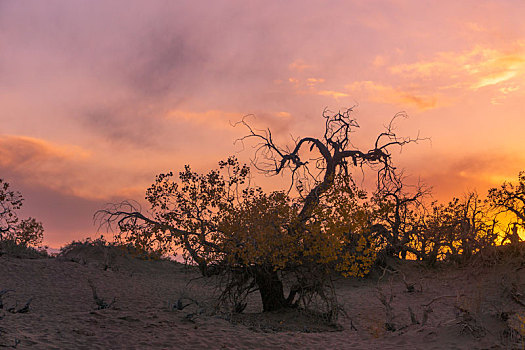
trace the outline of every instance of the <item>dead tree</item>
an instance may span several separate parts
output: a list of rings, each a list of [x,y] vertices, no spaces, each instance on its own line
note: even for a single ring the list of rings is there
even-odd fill
[[[240,166],[234,157],[219,165],[228,169],[228,176],[223,178],[219,171],[212,171],[204,175],[195,174],[187,167],[179,176],[181,184],[167,181],[173,174],[160,174],[147,193],[147,199],[152,205],[153,215],[144,214],[134,203],[125,202],[100,211],[95,216],[110,226],[117,226],[120,230],[158,242],[166,242],[182,248],[185,252],[198,266],[203,275],[226,274],[231,277],[226,288],[234,286],[233,290],[240,289],[247,293],[256,290],[260,293],[264,311],[271,311],[295,305],[295,298],[312,290],[322,298],[326,272],[314,264],[310,276],[322,276],[313,281],[309,278],[298,278],[302,288],[291,288],[289,297],[285,297],[281,273],[287,269],[297,272],[305,266],[301,261],[288,262],[285,267],[266,262],[247,263],[235,253],[249,242],[238,241],[221,231],[217,212],[233,207],[239,193],[251,193],[244,187],[247,192],[240,191],[238,187],[248,182],[249,168]],[[370,149],[365,151],[354,148],[350,140],[352,131],[359,127],[350,108],[336,113],[325,110],[323,114],[325,124],[322,138],[306,137],[296,140],[293,147],[280,147],[273,141],[271,130],[257,131],[244,119],[237,124],[247,128],[247,135],[237,141],[244,142],[256,141],[253,164],[256,169],[271,175],[279,174],[287,170],[291,172],[292,184],[296,185],[302,197],[293,221],[271,222],[267,223],[269,229],[291,237],[307,237],[308,230],[307,225],[324,194],[332,188],[337,178],[350,178],[350,167],[369,166],[377,172],[377,181],[379,188],[392,181],[394,168],[391,159],[390,148],[416,142],[420,138],[401,138],[396,135],[393,128],[395,120],[405,117],[405,113],[397,113],[383,132],[378,135]],[[323,286],[309,287],[312,282],[322,281]],[[312,159],[304,153],[309,151],[316,154]]]
[[[390,149],[395,146],[401,147],[409,143],[417,143],[422,138],[399,137],[394,130],[394,122],[400,118],[407,118],[406,112],[397,113],[383,131],[377,137],[371,148],[365,151],[354,148],[350,140],[352,132],[360,126],[357,121],[352,115],[353,107],[335,113],[325,109],[322,115],[325,121],[324,135],[320,138],[304,137],[297,140],[292,148],[275,145],[270,129],[263,131],[254,129],[244,119],[240,123],[248,129],[248,135],[238,140],[242,142],[254,139],[258,142],[255,148],[255,155],[252,161],[253,166],[262,172],[272,175],[277,175],[288,169],[291,173],[292,183],[296,185],[300,192],[304,192],[305,182],[311,183],[311,187],[303,199],[299,219],[300,224],[307,221],[311,216],[314,209],[319,203],[321,196],[333,186],[337,175],[349,176],[351,166],[360,167],[367,165],[377,172],[377,185],[379,189],[383,188],[396,180],[395,168],[392,164]],[[310,152],[317,150],[317,156],[306,160],[303,153],[306,148]]]

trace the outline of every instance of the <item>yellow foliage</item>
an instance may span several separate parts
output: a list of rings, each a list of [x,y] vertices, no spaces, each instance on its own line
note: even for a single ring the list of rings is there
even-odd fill
[[[282,192],[266,194],[261,191],[253,191],[245,194],[244,199],[239,205],[231,206],[222,217],[219,230],[223,235],[220,239],[224,251],[228,252],[225,257],[230,264],[251,265],[255,264],[272,267],[275,271],[308,263],[312,263],[325,265],[346,276],[364,276],[375,261],[375,247],[367,239],[364,230],[370,218],[370,211],[359,199],[360,194],[353,188],[334,186],[334,190],[330,191],[317,207],[312,216],[306,223],[300,223],[298,217],[298,205],[294,204],[288,196]]]
[[[153,219],[146,219],[145,225],[138,225],[132,214],[128,220],[120,220],[119,226],[127,241],[142,249],[156,244],[161,251],[180,246],[186,259],[191,259],[200,266],[225,264],[230,267],[259,267],[266,271],[296,271],[300,267],[313,268],[318,271],[336,271],[346,276],[364,276],[375,260],[376,248],[367,237],[372,211],[364,193],[358,190],[351,180],[335,176],[332,187],[319,199],[308,219],[304,220],[301,213],[304,203],[300,198],[293,200],[284,192],[265,193],[261,188],[250,188],[247,179],[250,171],[246,166],[242,166],[232,157],[220,164],[220,169],[204,174],[194,173],[188,166],[179,175],[179,182],[174,181],[174,173],[160,174],[145,196],[152,205]]]
[[[221,219],[219,230],[223,235],[220,240],[224,251],[228,252],[225,258],[229,260],[229,263],[246,265],[259,264],[268,264],[277,268],[283,268],[291,261],[295,260],[297,240],[288,230],[295,214],[293,208],[289,205],[290,200],[283,192],[274,192],[268,195],[259,190],[250,195],[246,195],[243,202],[236,206],[232,206],[226,210]]]

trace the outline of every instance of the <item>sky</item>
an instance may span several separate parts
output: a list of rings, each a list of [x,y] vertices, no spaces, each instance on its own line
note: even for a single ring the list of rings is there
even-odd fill
[[[0,0],[0,175],[25,197],[23,216],[33,216],[44,223],[45,243],[56,248],[74,239],[98,235],[92,214],[109,203],[125,199],[141,200],[157,173],[181,170],[186,163],[199,171],[206,171],[233,153],[247,162],[253,149],[233,143],[247,131],[230,124],[252,113],[248,120],[258,128],[271,128],[278,142],[291,143],[291,137],[323,135],[322,110],[352,108],[360,126],[352,141],[355,146],[367,150],[396,112],[405,111],[409,117],[396,123],[398,135],[427,137],[431,139],[393,152],[393,161],[409,175],[409,182],[420,179],[432,187],[435,199],[446,200],[474,189],[483,194],[489,188],[517,178],[518,171],[525,170],[523,135],[525,124],[525,2],[520,0],[432,1],[419,0],[365,1],[264,1],[218,0],[210,1],[62,0],[32,1]],[[281,185],[287,179],[271,180],[256,176],[255,181],[263,185]]]

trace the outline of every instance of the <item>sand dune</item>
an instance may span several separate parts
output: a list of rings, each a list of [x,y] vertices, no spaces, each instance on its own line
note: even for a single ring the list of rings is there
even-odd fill
[[[0,256],[0,290],[13,289],[2,297],[4,306],[0,313],[0,346],[39,349],[338,349],[463,349],[522,348],[519,316],[525,315],[525,301],[520,294],[525,291],[524,272],[520,261],[493,266],[471,265],[463,268],[445,267],[430,269],[410,263],[394,266],[399,273],[386,272],[380,280],[381,270],[364,280],[337,280],[337,291],[348,316],[340,318],[338,327],[321,327],[300,312],[261,314],[256,295],[244,314],[231,319],[226,315],[212,313],[215,289],[212,281],[203,279],[192,269],[170,261],[142,261],[126,258],[112,259],[110,264],[96,256],[87,256],[76,261],[53,259],[20,259]],[[97,309],[89,281],[95,286],[98,297],[109,304],[115,299],[114,305],[106,309]],[[180,310],[175,307],[182,295],[197,301]],[[31,297],[29,312],[13,313],[7,309],[20,310]],[[391,307],[390,316],[380,300],[380,292]],[[385,326],[386,322],[390,323],[389,331]],[[412,321],[409,308],[414,312]]]

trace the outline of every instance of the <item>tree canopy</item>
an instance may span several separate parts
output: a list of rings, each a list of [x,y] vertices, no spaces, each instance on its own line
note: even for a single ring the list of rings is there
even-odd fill
[[[301,305],[306,307],[307,301],[317,299],[324,303],[324,312],[334,318],[338,310],[331,283],[332,272],[337,271],[346,276],[364,276],[375,260],[376,248],[373,241],[369,239],[373,213],[364,192],[359,190],[352,180],[350,167],[369,165],[377,171],[379,188],[390,182],[395,169],[392,165],[390,148],[417,141],[417,139],[400,138],[394,133],[392,121],[378,136],[369,150],[365,151],[353,148],[350,135],[359,126],[351,114],[352,108],[336,113],[324,112],[325,129],[321,138],[307,137],[298,139],[292,148],[282,147],[275,144],[270,130],[258,132],[244,120],[239,123],[249,131],[241,142],[257,141],[253,164],[256,169],[271,174],[279,174],[288,168],[299,196],[293,199],[284,191],[266,193],[260,188],[249,185],[250,168],[233,157],[219,163],[219,168],[204,174],[194,173],[188,165],[176,178],[172,172],[158,175],[153,185],[147,190],[146,197],[151,206],[149,214],[142,212],[138,206],[130,202],[120,203],[97,213],[98,217],[108,224],[116,224],[119,230],[116,238],[150,249],[182,248],[185,258],[195,263],[204,275],[221,275],[225,281],[221,300],[231,303],[234,310],[241,310],[249,293],[259,291],[265,311]],[[302,151],[305,147],[317,154],[314,158],[305,158]],[[288,297],[284,293],[283,279],[288,282]],[[398,113],[394,120],[404,115]]]

